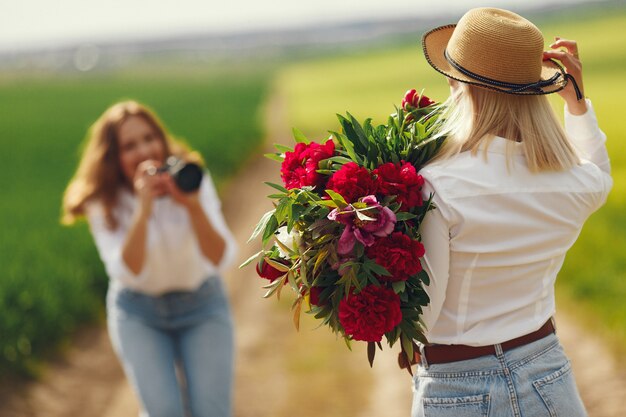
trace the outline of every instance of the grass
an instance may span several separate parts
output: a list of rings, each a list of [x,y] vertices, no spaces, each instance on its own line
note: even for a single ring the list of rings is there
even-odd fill
[[[44,76],[24,77],[6,76],[0,80],[0,153],[3,157],[0,185],[3,194],[0,207],[2,237],[0,241],[0,261],[3,271],[0,284],[0,374],[35,374],[42,356],[61,341],[81,323],[97,319],[101,314],[107,279],[85,224],[70,228],[60,227],[59,222],[62,193],[78,162],[78,150],[88,127],[108,106],[119,100],[132,98],[149,105],[160,115],[172,133],[187,140],[190,145],[202,153],[218,185],[233,175],[262,144],[263,134],[258,108],[264,99],[270,75],[269,71],[256,71],[219,73],[197,70],[171,73],[127,73],[48,77]]]
[[[605,12],[599,10],[584,16],[576,15],[577,20],[541,21],[540,25],[548,44],[556,36],[578,40],[584,65],[585,94],[592,99],[601,127],[608,136],[608,146],[613,168],[614,187],[605,206],[589,219],[579,239],[569,253],[557,283],[557,295],[562,301],[561,306],[577,319],[604,336],[620,354],[626,353],[626,305],[623,301],[626,296],[626,259],[623,252],[626,247],[626,219],[622,213],[626,198],[626,143],[622,140],[626,135],[622,112],[626,88],[623,78],[626,61],[626,35],[618,28],[626,26],[626,8],[622,7]],[[348,110],[359,119],[371,117],[377,122],[383,122],[400,102],[405,90],[412,88],[426,88],[425,94],[437,100],[444,100],[449,95],[446,80],[426,64],[420,50],[420,34],[416,34],[414,46],[402,46],[381,51],[362,51],[341,57],[335,57],[300,63],[284,69],[279,75],[279,83],[289,102],[289,125],[297,127],[310,137],[323,140],[329,130],[338,130],[339,126],[334,113],[343,113]],[[562,114],[562,103],[556,95],[553,102],[558,111]]]

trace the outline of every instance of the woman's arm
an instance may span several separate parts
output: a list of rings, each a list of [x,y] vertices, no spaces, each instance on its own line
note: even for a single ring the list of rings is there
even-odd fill
[[[600,129],[590,101],[585,99],[578,100],[571,81],[566,87],[558,93],[564,100],[566,105],[565,114],[565,127],[568,135],[574,144],[582,153],[584,158],[591,161],[606,173],[610,174],[610,163],[607,151],[605,146],[606,136]],[[557,59],[562,63],[567,73],[573,77],[584,98],[584,92],[582,66],[579,56],[577,41],[557,38],[551,46],[554,50],[544,52],[544,59]],[[565,48],[565,50],[559,50],[555,48]]]
[[[426,181],[423,190],[425,200],[433,194],[433,202],[436,208],[427,213],[420,227],[420,233],[425,250],[423,266],[430,278],[430,284],[425,289],[430,299],[429,305],[424,308],[422,317],[427,329],[432,329],[440,314],[445,300],[450,268],[450,241],[449,224],[444,215],[445,204],[426,177]]]
[[[556,37],[554,43],[549,46],[554,50],[544,51],[544,59],[557,59],[562,63],[568,75],[573,77],[583,98],[579,101],[571,79],[565,88],[557,93],[565,100],[568,111],[573,115],[581,115],[587,113],[587,105],[584,99],[584,90],[582,74],[582,64],[579,58],[578,47],[576,41],[563,39]],[[565,50],[559,50],[556,48],[565,48]]]
[[[167,191],[167,186],[166,182],[168,177],[162,174],[154,175],[150,175],[149,171],[159,164],[157,161],[148,160],[141,163],[137,168],[133,183],[134,189],[139,201],[126,237],[122,246],[122,258],[129,270],[133,273],[137,275],[142,271],[146,260],[146,254],[148,221],[152,211],[153,202],[155,197],[163,195]]]
[[[204,256],[216,265],[220,263],[223,257],[226,245],[224,240],[220,234],[213,228],[199,200],[197,193],[190,198],[190,202],[186,206],[187,210],[189,214],[191,223],[201,251]]]
[[[168,190],[173,199],[184,207],[188,212],[191,224],[200,249],[205,258],[217,268],[221,268],[234,258],[236,250],[236,244],[223,218],[221,211],[221,205],[213,184],[211,177],[207,171],[204,177],[199,191],[192,193],[184,193],[179,190],[171,177],[167,177]]]

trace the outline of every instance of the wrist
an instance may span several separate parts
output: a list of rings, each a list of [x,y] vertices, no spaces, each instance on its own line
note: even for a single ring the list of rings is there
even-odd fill
[[[586,113],[588,109],[586,99],[582,98],[584,99],[582,99],[578,101],[574,100],[570,100],[566,102],[567,110],[571,115],[577,116],[582,115]]]
[[[203,209],[199,199],[197,198],[191,197],[187,199],[185,206],[186,208],[190,214],[199,213],[203,212]]]
[[[151,210],[152,206],[151,202],[141,201],[138,207],[136,214],[137,219],[147,221],[151,214]]]

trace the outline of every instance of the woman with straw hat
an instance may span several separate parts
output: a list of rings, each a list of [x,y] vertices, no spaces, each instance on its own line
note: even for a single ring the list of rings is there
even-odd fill
[[[568,359],[564,354],[554,330],[554,283],[568,249],[573,245],[586,219],[603,204],[612,185],[604,134],[599,128],[590,101],[584,99],[581,67],[576,41],[557,39],[545,53],[543,35],[531,22],[512,12],[490,8],[470,9],[456,25],[441,26],[423,35],[423,50],[430,65],[448,78],[452,95],[444,105],[445,117],[440,129],[448,138],[438,157],[420,172],[425,179],[425,195],[433,194],[436,209],[427,215],[421,230],[426,251],[425,266],[432,280],[427,290],[432,301],[423,315],[429,344],[422,345],[414,385],[413,416],[585,416]],[[565,101],[565,130],[561,127],[545,95],[558,92]]]

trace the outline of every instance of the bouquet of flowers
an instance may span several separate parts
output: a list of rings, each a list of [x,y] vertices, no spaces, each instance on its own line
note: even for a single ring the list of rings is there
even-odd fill
[[[360,124],[349,112],[346,117],[338,115],[342,132],[331,132],[330,138],[323,143],[312,142],[294,128],[295,149],[276,144],[278,152],[267,156],[280,162],[283,185],[266,183],[277,191],[269,196],[276,207],[261,218],[250,239],[262,237],[263,249],[245,262],[243,266],[255,261],[258,274],[269,281],[265,297],[279,296],[285,286],[294,291],[294,323],[297,329],[302,308],[343,337],[349,347],[352,340],[368,342],[368,358],[371,365],[384,335],[390,347],[400,339],[401,351],[407,360],[413,358],[415,341],[424,341],[423,326],[420,320],[422,309],[430,301],[422,285],[428,285],[430,279],[419,262],[425,251],[420,241],[419,226],[428,211],[433,208],[430,195],[425,201],[421,191],[424,181],[417,171],[437,152],[444,139],[435,135],[435,126],[440,115],[438,106],[427,97],[410,89],[386,125],[374,126],[369,118]]]

